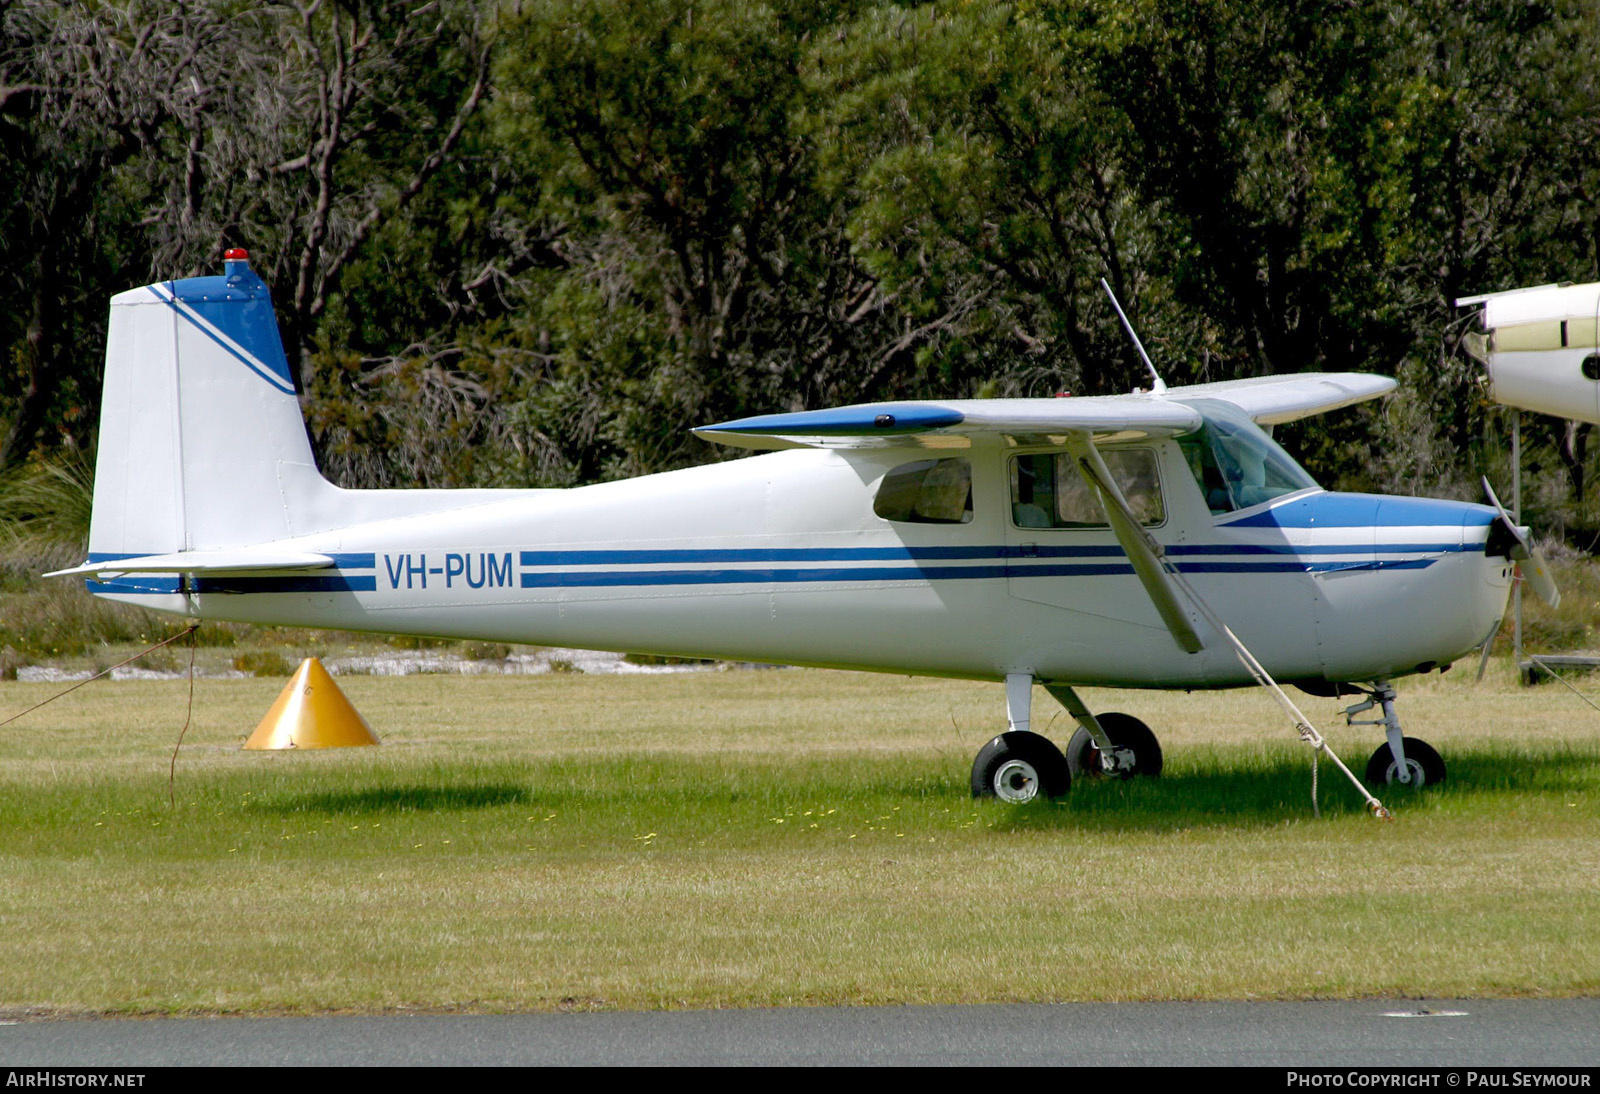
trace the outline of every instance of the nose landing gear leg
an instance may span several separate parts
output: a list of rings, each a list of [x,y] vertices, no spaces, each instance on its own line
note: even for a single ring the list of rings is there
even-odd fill
[[[1416,788],[1435,785],[1444,780],[1446,772],[1443,760],[1433,748],[1421,739],[1403,736],[1399,720],[1395,710],[1396,691],[1390,681],[1375,681],[1371,688],[1359,688],[1368,698],[1349,707],[1343,711],[1348,725],[1384,726],[1386,743],[1377,749],[1369,761],[1366,775],[1367,782]],[[1358,720],[1354,716],[1376,707],[1380,707],[1383,717],[1376,719]]]

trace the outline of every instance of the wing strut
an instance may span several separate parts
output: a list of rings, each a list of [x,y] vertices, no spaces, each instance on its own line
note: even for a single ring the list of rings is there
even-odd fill
[[[1099,497],[1108,520],[1130,562],[1174,640],[1187,653],[1197,653],[1205,648],[1181,603],[1162,561],[1163,549],[1132,514],[1125,499],[1088,433],[1068,434],[1067,444],[1080,475]]]
[[[1080,476],[1096,491],[1115,534],[1175,640],[1186,652],[1195,653],[1204,648],[1177,596],[1178,588],[1208,623],[1232,645],[1240,661],[1260,686],[1269,691],[1304,741],[1316,752],[1325,752],[1361,793],[1375,816],[1387,820],[1391,814],[1361,783],[1264,667],[1173,564],[1165,558],[1163,548],[1136,519],[1091,439],[1087,433],[1070,433],[1067,443]]]

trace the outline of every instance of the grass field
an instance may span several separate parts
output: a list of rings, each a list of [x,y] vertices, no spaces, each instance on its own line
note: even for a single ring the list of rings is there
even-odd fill
[[[238,750],[282,680],[201,680],[168,806],[168,760],[185,715],[184,682],[95,683],[0,730],[0,1013],[263,1013],[421,1009],[512,1010],[1071,1000],[1591,994],[1600,990],[1600,716],[1559,686],[1519,689],[1504,664],[1474,689],[1467,670],[1401,685],[1406,732],[1432,741],[1451,767],[1444,787],[1386,798],[1398,817],[1376,822],[1327,763],[1321,767],[1321,820],[1310,811],[1310,755],[1262,694],[1084,693],[1094,708],[1133,712],[1157,729],[1169,757],[1159,782],[1079,784],[1065,803],[1018,808],[969,798],[970,759],[1004,719],[999,686],[798,670],[636,677],[346,678],[340,683],[386,742],[382,748],[263,754]],[[1307,700],[1307,710],[1358,773],[1380,735],[1343,727],[1331,701]],[[18,711],[55,688],[0,684],[0,714]],[[1035,729],[1050,723],[1055,706],[1038,692]],[[1071,726],[1063,713],[1047,731],[1063,742]]]

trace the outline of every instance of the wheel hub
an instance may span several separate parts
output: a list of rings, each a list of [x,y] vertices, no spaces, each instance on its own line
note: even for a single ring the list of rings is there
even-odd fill
[[[1023,803],[1033,800],[1039,792],[1039,775],[1031,763],[1017,759],[1011,759],[1002,764],[996,772],[993,780],[995,793],[1002,800],[1013,803]]]
[[[1092,747],[1085,755],[1086,765],[1089,771],[1124,780],[1130,780],[1137,772],[1137,756],[1132,749],[1116,747],[1111,753],[1107,753],[1096,747]]]
[[[1387,782],[1391,784],[1399,784],[1420,788],[1428,783],[1422,766],[1416,761],[1408,757],[1404,764],[1403,775],[1400,765],[1391,762],[1387,774]]]

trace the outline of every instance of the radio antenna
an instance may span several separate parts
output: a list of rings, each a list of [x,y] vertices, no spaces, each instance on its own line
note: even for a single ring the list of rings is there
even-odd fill
[[[1114,292],[1103,276],[1100,283],[1111,302],[1124,328],[1151,375],[1153,383],[1152,392],[1156,394],[1166,393],[1167,386],[1159,375],[1136,332],[1124,312]]]

